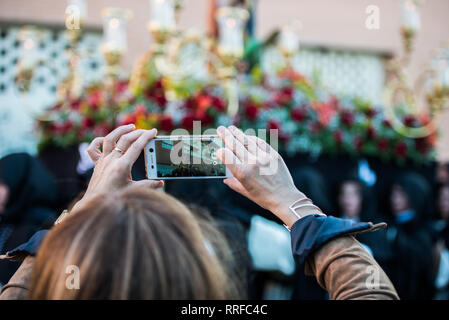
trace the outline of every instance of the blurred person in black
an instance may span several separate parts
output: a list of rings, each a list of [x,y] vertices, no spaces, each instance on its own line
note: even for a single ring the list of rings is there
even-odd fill
[[[441,184],[437,187],[435,200],[436,213],[435,220],[432,224],[433,230],[434,246],[436,274],[435,285],[437,291],[435,295],[435,299],[442,300],[449,300],[449,221],[449,184]]]
[[[336,194],[337,198],[336,201],[339,214],[338,213],[339,217],[351,220],[355,222],[359,222],[363,220],[366,216],[370,216],[367,213],[367,208],[361,208],[365,203],[362,188],[362,183],[356,178],[348,178],[341,182],[338,186]],[[362,234],[359,238],[360,242],[369,253],[373,256],[373,252],[370,246],[366,242],[361,239]]]
[[[435,277],[434,260],[431,232],[429,225],[432,209],[430,184],[420,175],[413,172],[405,172],[398,176],[393,183],[389,191],[390,215],[386,237],[392,254],[390,260],[384,268],[396,288],[401,299],[416,299],[431,300],[434,295],[434,281]]]
[[[335,207],[337,208],[338,216],[356,222],[367,220],[378,222],[383,220],[377,213],[377,205],[373,188],[369,187],[354,174],[349,174],[336,186],[334,194]],[[368,252],[378,261],[380,265],[384,265],[391,257],[392,253],[386,240],[386,230],[381,230],[375,234],[362,234],[358,236],[358,239]]]
[[[29,155],[24,153],[12,154],[0,159],[0,255],[16,247],[26,241],[37,231],[42,228],[50,227],[58,216],[49,208],[55,203],[57,195],[57,191],[55,183],[51,176],[38,161]],[[0,286],[8,282],[9,278],[13,275],[19,264],[14,262],[6,261],[0,261]]]

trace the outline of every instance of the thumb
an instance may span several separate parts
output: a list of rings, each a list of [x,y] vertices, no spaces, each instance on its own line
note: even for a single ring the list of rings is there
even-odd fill
[[[161,180],[140,180],[142,181],[133,182],[133,184],[131,185],[136,186],[146,188],[156,189],[164,187],[164,182]]]

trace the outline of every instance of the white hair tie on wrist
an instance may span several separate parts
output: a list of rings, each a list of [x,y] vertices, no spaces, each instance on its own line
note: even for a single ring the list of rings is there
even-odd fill
[[[299,219],[297,220],[304,218],[295,211],[298,209],[307,207],[316,209],[318,212],[315,214],[322,216],[326,217],[326,216],[322,211],[320,208],[313,204],[311,199],[307,198],[301,198],[303,199],[296,200],[293,204],[289,206],[290,211]],[[287,230],[291,231],[291,230],[288,226],[284,225],[287,229]],[[306,202],[308,203],[303,203]]]

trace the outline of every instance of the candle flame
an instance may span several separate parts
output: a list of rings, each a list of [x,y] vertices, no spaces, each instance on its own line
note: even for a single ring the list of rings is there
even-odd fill
[[[236,20],[233,18],[228,18],[226,22],[226,26],[229,28],[234,28],[236,25]]]
[[[31,50],[33,49],[35,44],[34,45],[34,40],[29,38],[24,41],[24,48],[27,50]]]
[[[120,21],[116,18],[112,18],[109,23],[109,27],[112,29],[117,29],[120,25]]]

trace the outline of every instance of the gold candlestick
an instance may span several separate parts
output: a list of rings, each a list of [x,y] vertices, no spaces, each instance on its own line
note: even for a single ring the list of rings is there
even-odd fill
[[[118,8],[107,8],[102,11],[103,21],[103,26],[104,38],[102,48],[106,63],[106,71],[109,81],[110,79],[113,83],[119,75],[121,70],[120,67],[120,63],[121,59],[127,50],[127,35],[126,31],[127,23],[132,17],[132,12],[129,10]]]
[[[228,98],[228,114],[233,116],[237,113],[239,108],[238,85],[236,82],[235,78],[237,74],[236,63],[240,61],[243,56],[244,50],[244,31],[245,23],[249,18],[249,12],[245,9],[234,7],[223,7],[217,10],[216,17],[219,29],[219,40],[217,48],[217,52],[222,61],[223,65],[218,71],[218,77],[222,79]]]

